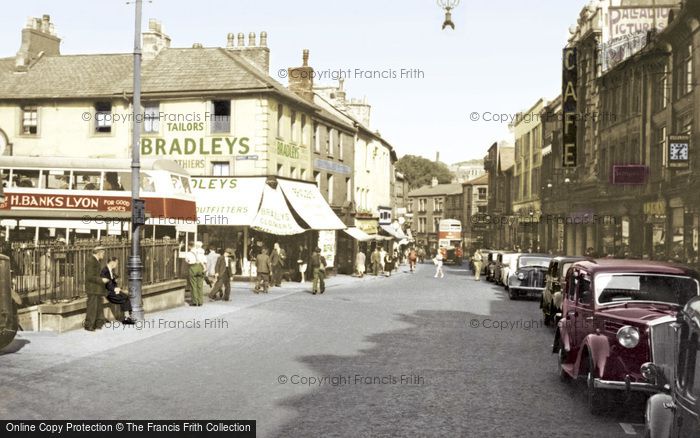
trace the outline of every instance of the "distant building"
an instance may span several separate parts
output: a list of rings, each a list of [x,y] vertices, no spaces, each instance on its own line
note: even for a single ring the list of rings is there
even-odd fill
[[[431,185],[423,186],[408,193],[409,203],[408,205],[409,211],[413,216],[412,231],[417,244],[425,246],[432,251],[437,250],[437,234],[439,221],[446,217],[446,200],[449,195],[461,195],[462,191],[462,185],[454,183],[448,184],[438,184],[437,178],[433,176]]]
[[[453,183],[463,183],[478,177],[485,173],[483,166],[483,160],[479,159],[470,160],[456,163],[449,166],[450,171],[454,174]]]

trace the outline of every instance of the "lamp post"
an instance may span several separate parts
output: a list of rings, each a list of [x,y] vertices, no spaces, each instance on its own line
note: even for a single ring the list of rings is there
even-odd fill
[[[442,26],[443,31],[448,26],[454,30],[455,26],[452,20],[451,15],[451,11],[459,4],[460,0],[436,0],[439,7],[445,10],[445,19]]]
[[[131,181],[132,187],[132,218],[131,253],[127,264],[131,303],[133,309],[131,315],[134,320],[144,320],[144,314],[142,300],[142,272],[143,266],[140,255],[140,227],[145,224],[145,212],[144,201],[139,199],[140,177],[140,154],[141,104],[140,100],[141,88],[140,76],[141,70],[141,28],[142,0],[134,0],[135,6],[135,21],[133,71],[133,109]]]

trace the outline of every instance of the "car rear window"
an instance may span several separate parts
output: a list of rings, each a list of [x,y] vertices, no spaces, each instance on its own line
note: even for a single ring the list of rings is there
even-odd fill
[[[680,305],[684,305],[694,296],[698,295],[698,282],[688,277],[647,274],[599,274],[595,280],[595,295],[599,304],[632,301],[651,301],[672,303]]]

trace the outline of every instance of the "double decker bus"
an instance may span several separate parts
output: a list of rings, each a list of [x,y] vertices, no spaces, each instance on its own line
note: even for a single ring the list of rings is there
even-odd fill
[[[131,220],[131,161],[126,159],[69,158],[63,157],[0,157],[0,179],[5,197],[0,199],[0,224],[5,230],[5,240],[42,240],[60,237],[68,240],[77,233],[82,238],[98,237],[102,235],[127,236]],[[191,190],[189,174],[173,161],[161,159],[144,159],[141,164],[140,198],[144,199],[147,218],[147,237],[160,238],[166,236],[177,237],[177,232],[196,232],[196,203]]]
[[[443,247],[447,250],[447,255],[442,263],[461,265],[463,257],[462,236],[462,225],[459,220],[451,219],[440,219],[438,226],[438,245]]]

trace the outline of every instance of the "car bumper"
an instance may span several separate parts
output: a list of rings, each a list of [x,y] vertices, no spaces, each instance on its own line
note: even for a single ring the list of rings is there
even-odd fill
[[[543,288],[533,287],[522,286],[511,284],[509,288],[520,293],[527,293],[528,295],[537,296],[537,297],[541,296],[544,290]]]
[[[599,378],[594,379],[594,388],[599,389],[610,390],[642,392],[649,393],[655,393],[659,392],[659,387],[651,383],[637,382],[632,382],[630,377],[627,375],[624,381],[617,381],[598,379]]]

